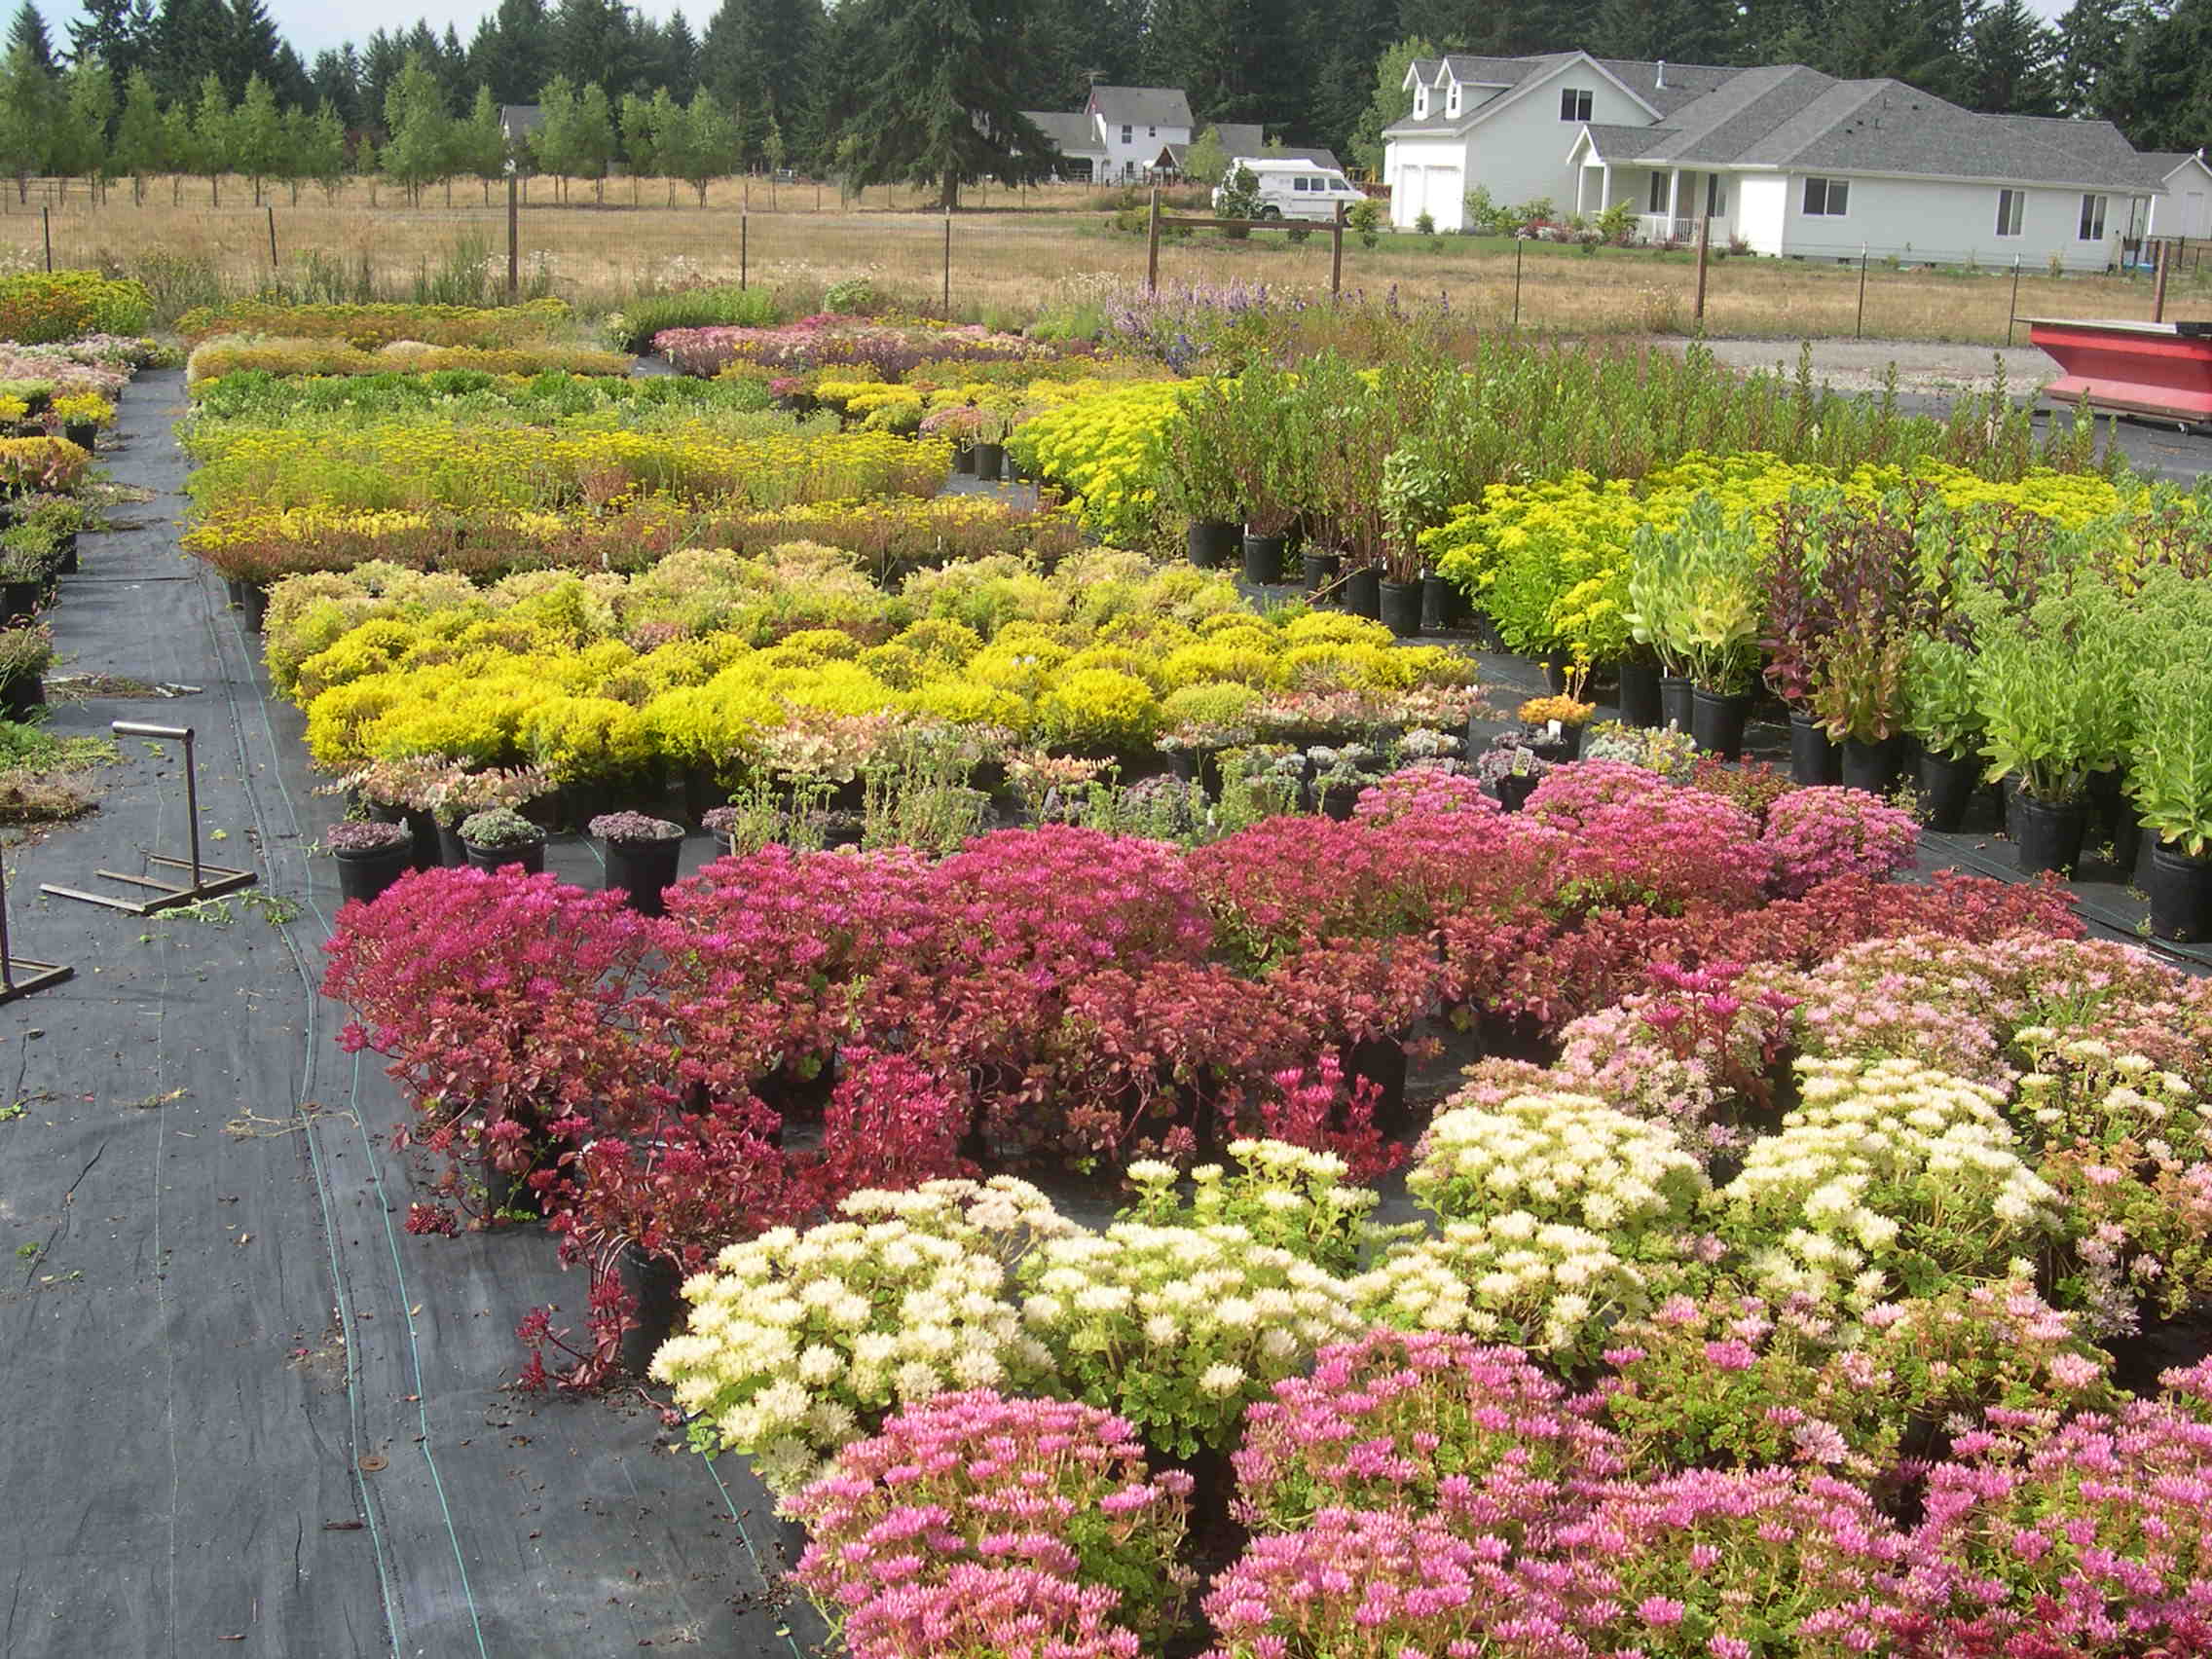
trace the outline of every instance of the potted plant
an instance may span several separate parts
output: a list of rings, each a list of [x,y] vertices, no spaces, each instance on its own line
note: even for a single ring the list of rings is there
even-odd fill
[[[38,608],[50,571],[45,555],[13,539],[24,534],[23,527],[0,534],[0,626],[33,615]]]
[[[1007,412],[1002,409],[978,407],[975,434],[975,472],[980,482],[996,482],[1001,479],[1005,461],[1005,444],[1013,424]]]
[[[1420,535],[1441,525],[1449,511],[1449,475],[1420,445],[1410,443],[1389,452],[1382,468],[1381,506],[1383,535],[1379,550],[1382,569],[1379,596],[1382,620],[1401,639],[1420,633],[1424,610],[1433,610],[1440,627],[1445,607],[1444,581],[1427,571],[1419,542]],[[1428,592],[1430,582],[1438,589],[1433,595]]]
[[[2070,874],[2080,856],[2085,828],[2086,767],[2077,705],[2081,692],[2068,679],[2066,662],[2046,642],[2017,627],[1985,632],[1972,671],[1984,727],[1985,779],[2013,787],[2008,826],[2015,837],[2017,866],[2027,873],[2050,869]]]
[[[1499,736],[1476,762],[1476,777],[1493,788],[1505,811],[1512,812],[1521,810],[1528,796],[1553,766],[1530,748],[1525,734],[1512,733]]]
[[[2212,665],[2199,657],[2166,662],[2141,672],[2136,679],[2136,745],[2128,776],[2129,791],[2152,841],[2147,878],[2152,932],[2163,939],[2200,942],[2212,939]]]
[[[1517,716],[1536,735],[1536,747],[1557,752],[1555,759],[1572,760],[1578,757],[1585,727],[1595,713],[1596,706],[1568,693],[1527,699],[1518,707]]]
[[[1215,382],[1203,382],[1183,391],[1180,413],[1163,435],[1158,497],[1162,508],[1187,520],[1186,548],[1191,563],[1204,569],[1220,568],[1237,556],[1240,542],[1238,480],[1229,461],[1233,410]]]
[[[976,473],[976,441],[982,414],[975,405],[959,405],[931,411],[921,419],[919,430],[923,435],[941,439],[953,444],[953,469],[958,474],[972,476]]]
[[[439,780],[430,793],[429,805],[437,824],[442,864],[450,867],[471,863],[461,830],[463,821],[473,814],[495,808],[516,809],[546,794],[551,787],[544,774],[532,766],[507,769],[494,768],[473,772],[456,768]]]
[[[475,812],[461,822],[459,831],[469,866],[489,871],[507,866],[518,866],[530,874],[543,872],[547,835],[541,828],[510,807],[498,806]]]
[[[372,903],[410,869],[414,849],[413,837],[404,825],[371,820],[350,820],[333,825],[324,834],[320,848],[336,860],[343,901]]]
[[[1670,600],[1692,684],[1691,733],[1699,747],[1729,760],[1739,758],[1759,659],[1758,535],[1749,513],[1724,521],[1715,502],[1710,515],[1700,516],[1694,507],[1680,536],[1681,557],[1668,568],[1677,586]]]
[[[45,703],[43,675],[54,659],[52,632],[45,624],[0,628],[0,705],[9,719],[22,720]]]
[[[1316,746],[1307,750],[1311,796],[1316,809],[1334,820],[1348,821],[1359,793],[1382,776],[1382,757],[1365,744],[1351,743],[1335,747]]]
[[[1902,730],[1910,637],[1900,625],[1858,618],[1811,649],[1812,711],[1827,737],[1840,751],[1840,781],[1847,787],[1885,796],[1896,785],[1899,770],[1897,741]]]
[[[1234,380],[1219,382],[1231,411],[1231,442],[1226,453],[1246,513],[1243,557],[1245,581],[1262,586],[1279,583],[1289,536],[1314,486],[1313,449],[1301,402],[1288,376],[1267,364],[1256,362]]]
[[[1978,756],[1984,727],[1973,678],[1973,654],[1966,645],[1939,636],[1921,634],[1910,639],[1904,662],[1904,729],[1919,742],[1914,776],[1923,821],[1931,830],[1955,833],[1963,822],[1981,773]]]
[[[597,816],[589,824],[590,832],[606,844],[604,888],[608,891],[621,891],[632,907],[647,917],[665,914],[663,892],[676,881],[684,833],[682,825],[634,811],[623,811]]]
[[[1637,528],[1629,543],[1628,609],[1627,622],[1631,640],[1656,661],[1661,722],[1669,729],[1688,733],[1691,723],[1693,687],[1683,610],[1688,590],[1681,530],[1661,534],[1648,524]],[[1692,515],[1714,508],[1702,497],[1690,509]]]
[[[413,867],[421,870],[439,866],[441,860],[438,821],[432,808],[449,780],[464,775],[459,763],[443,756],[412,756],[372,761],[316,792],[320,793],[342,793],[370,817],[387,823],[406,825],[413,840]]]

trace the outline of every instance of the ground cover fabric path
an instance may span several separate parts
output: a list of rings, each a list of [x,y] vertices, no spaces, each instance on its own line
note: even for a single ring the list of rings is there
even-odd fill
[[[74,965],[74,981],[0,1010],[0,1107],[21,1103],[0,1135],[0,1659],[75,1655],[595,1655],[658,1650],[789,1654],[819,1628],[770,1588],[779,1540],[764,1495],[733,1459],[710,1469],[642,1405],[522,1398],[505,1388],[519,1357],[512,1325],[533,1303],[555,1302],[578,1324],[583,1286],[535,1229],[446,1239],[406,1236],[407,1163],[387,1147],[400,1106],[372,1055],[358,1066],[333,1043],[338,1012],[313,993],[337,891],[331,864],[307,852],[336,804],[312,795],[293,710],[269,705],[256,648],[211,576],[175,550],[186,468],[169,428],[183,398],[180,374],[144,374],[125,396],[110,471],[154,498],[120,511],[133,528],[83,538],[83,564],[52,616],[64,672],[201,688],[179,698],[103,698],[55,710],[56,729],[100,733],[116,718],[197,728],[204,857],[260,870],[262,883],[222,920],[148,920],[37,894],[42,880],[104,890],[95,866],[138,872],[148,851],[183,852],[182,781],[173,756],[128,738],[98,814],[7,853],[17,952]],[[570,843],[555,862],[585,877],[589,849]],[[279,924],[264,899],[297,912]]]

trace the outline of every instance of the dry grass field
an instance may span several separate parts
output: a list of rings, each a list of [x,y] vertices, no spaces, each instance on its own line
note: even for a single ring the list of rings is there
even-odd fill
[[[713,186],[703,210],[690,187],[654,180],[570,184],[563,205],[551,180],[532,180],[519,219],[523,282],[599,311],[641,289],[740,277],[803,298],[841,278],[866,275],[919,309],[996,320],[1018,320],[1053,305],[1080,304],[1144,276],[1144,237],[1113,229],[1114,195],[1079,187],[977,191],[951,224],[921,207],[920,193],[876,190],[840,202],[835,186],[730,180]],[[352,181],[329,202],[317,188],[272,191],[277,264],[271,263],[271,220],[244,180],[226,180],[214,204],[205,179],[151,180],[141,205],[126,183],[93,205],[81,182],[0,192],[0,265],[40,264],[49,223],[55,265],[98,265],[147,278],[170,312],[221,292],[252,291],[277,275],[290,289],[464,299],[472,283],[494,293],[505,282],[506,217],[502,191],[466,180],[410,206],[389,187]],[[1387,235],[1372,250],[1346,237],[1345,288],[1448,302],[1483,322],[1579,333],[1693,331],[1694,262],[1688,252],[1600,250],[1470,238]],[[2012,272],[1869,268],[1835,264],[1718,258],[1709,272],[1706,332],[1745,338],[1873,338],[2002,344],[2014,302]],[[1235,243],[1205,233],[1162,246],[1163,282],[1256,282],[1326,294],[1331,257],[1326,234],[1297,243],[1276,233]],[[2148,317],[2153,293],[2149,275],[2055,278],[2040,268],[2019,274],[2016,314]],[[2212,264],[2199,248],[2169,284],[2167,317],[2212,317]]]

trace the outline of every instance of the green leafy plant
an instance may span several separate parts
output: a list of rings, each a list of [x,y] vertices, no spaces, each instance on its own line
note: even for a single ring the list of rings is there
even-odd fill
[[[1975,692],[1972,652],[1958,642],[1926,634],[1913,637],[1907,644],[1904,667],[1904,729],[1917,738],[1932,756],[1958,759],[1976,751],[1982,741],[1983,718]]]
[[[2165,844],[2194,858],[2202,856],[2212,837],[2212,662],[2171,662],[2141,672],[2136,681],[2136,734],[2127,783],[2146,828],[2155,831]]]

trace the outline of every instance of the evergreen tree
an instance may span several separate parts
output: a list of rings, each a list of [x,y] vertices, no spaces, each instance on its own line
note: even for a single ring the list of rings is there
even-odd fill
[[[380,29],[370,35],[362,48],[358,80],[362,121],[366,127],[382,129],[387,95],[406,66],[410,51],[404,36]]]
[[[2055,74],[2058,45],[2053,31],[2031,11],[2024,0],[1997,0],[1973,18],[1968,58],[1973,89],[1970,107],[1986,112],[2046,116],[2060,113]]]
[[[170,167],[162,114],[152,79],[143,68],[135,68],[128,78],[112,152],[113,166],[132,179],[134,200],[142,203],[146,177]]]
[[[257,75],[274,85],[279,69],[280,36],[262,0],[228,0],[223,62],[218,67],[224,76],[226,88],[236,98],[242,98],[247,83]]]
[[[26,41],[12,45],[0,60],[0,167],[17,179],[19,202],[27,201],[27,179],[44,173],[51,153],[58,93],[52,70],[39,60],[32,44]]]
[[[1397,41],[1384,51],[1375,66],[1369,101],[1350,137],[1349,149],[1354,165],[1380,176],[1383,166],[1385,150],[1384,129],[1411,115],[1414,95],[1405,84],[1410,67],[1416,59],[1435,59],[1443,54],[1426,38],[1410,37]]]
[[[147,44],[139,23],[144,13],[129,0],[80,0],[83,15],[68,25],[71,56],[77,62],[95,57],[103,63],[118,92],[140,63]]]
[[[468,54],[468,73],[473,81],[490,89],[497,103],[523,104],[533,101],[551,72],[552,28],[542,0],[500,0],[496,10],[481,22]]]
[[[1683,63],[1723,63],[1733,59],[1735,16],[1704,0],[1601,0],[1594,21],[1590,49],[1596,55],[1640,60],[1665,59]]]
[[[149,56],[156,85],[166,103],[196,103],[206,73],[222,73],[230,42],[231,18],[221,0],[161,0],[151,27]]]
[[[829,46],[830,31],[820,0],[724,0],[712,17],[699,51],[698,81],[735,120],[744,162],[760,158],[767,129],[773,122],[802,151],[813,149],[824,131],[823,84],[816,65],[825,62],[842,63],[846,69],[834,79],[841,105],[853,105],[883,44],[876,27],[888,9],[866,0],[847,0],[838,8],[839,33],[859,55],[851,57]]]
[[[324,51],[317,55],[310,79],[314,99],[333,113],[343,129],[350,129],[361,124],[363,114],[360,59],[354,48],[349,43],[335,51]]]
[[[551,15],[551,66],[577,86],[596,84],[617,95],[634,88],[645,70],[634,15],[618,0],[558,0]]]
[[[2057,54],[2053,71],[2056,92],[2063,113],[2078,118],[2092,116],[2120,120],[2123,90],[2121,77],[2129,35],[2144,24],[2142,0],[2075,0],[2056,22]]]
[[[660,32],[657,71],[653,77],[657,85],[666,89],[680,102],[687,103],[697,90],[699,78],[700,45],[680,6],[675,10]]]
[[[876,48],[872,57],[857,60],[863,77],[857,109],[837,137],[850,182],[861,187],[896,179],[936,185],[940,205],[955,209],[962,185],[989,175],[1014,183],[1043,179],[1050,169],[1053,147],[1023,113],[1013,84],[1013,65],[1023,57],[1026,20],[1025,0],[847,0],[847,6],[863,13]]]
[[[44,19],[32,0],[24,0],[15,16],[5,44],[9,55],[25,50],[38,66],[51,75],[56,69],[50,36]]]

